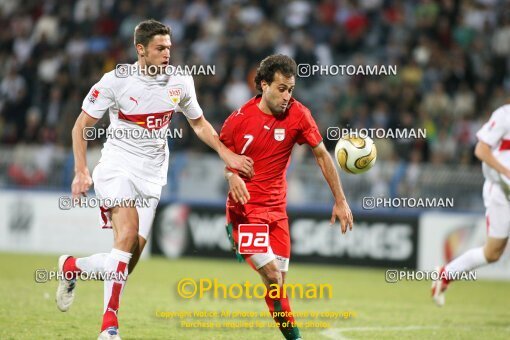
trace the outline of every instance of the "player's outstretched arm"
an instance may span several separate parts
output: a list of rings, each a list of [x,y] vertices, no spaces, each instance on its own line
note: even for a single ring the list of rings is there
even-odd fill
[[[215,150],[228,167],[237,170],[242,174],[248,178],[252,177],[254,173],[253,168],[253,160],[246,156],[236,154],[230,150],[221,142],[217,133],[210,123],[206,120],[203,115],[196,119],[187,119],[196,134],[202,141]]]
[[[490,145],[482,141],[478,141],[477,145],[476,145],[474,153],[477,158],[481,161],[485,163],[506,177],[510,178],[510,170],[501,163],[497,159],[493,154]]]
[[[329,153],[322,142],[320,144],[312,149],[317,162],[333,194],[335,201],[333,208],[331,220],[331,225],[333,225],[338,217],[341,227],[342,233],[346,233],[348,228],[352,231],[353,221],[353,216],[344,194],[341,184],[339,176],[333,161]]]
[[[75,168],[74,167],[75,175],[72,184],[72,192],[73,198],[77,198],[81,195],[86,195],[92,183],[92,179],[88,170],[86,161],[87,141],[84,137],[84,128],[94,126],[98,119],[93,118],[82,111],[76,121],[72,131],[73,152],[74,156]]]

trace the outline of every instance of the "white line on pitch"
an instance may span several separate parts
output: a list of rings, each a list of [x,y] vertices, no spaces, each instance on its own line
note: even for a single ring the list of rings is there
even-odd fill
[[[328,338],[333,339],[344,340],[349,339],[342,334],[344,332],[359,332],[382,331],[404,331],[427,330],[439,329],[442,327],[432,326],[406,326],[402,327],[396,326],[398,327],[362,327],[340,328],[331,328],[323,331],[322,334]]]

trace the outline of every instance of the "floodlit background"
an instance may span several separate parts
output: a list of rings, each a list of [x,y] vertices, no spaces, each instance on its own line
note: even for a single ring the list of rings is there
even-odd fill
[[[111,249],[111,232],[100,230],[96,209],[59,210],[59,197],[69,195],[74,166],[71,145],[71,130],[89,88],[117,64],[136,62],[132,31],[138,22],[152,17],[172,28],[172,65],[215,65],[215,75],[195,76],[196,94],[208,120],[219,131],[225,118],[256,93],[253,80],[258,62],[268,55],[278,52],[292,56],[299,65],[397,65],[397,76],[317,75],[297,78],[294,96],[310,108],[331,151],[336,141],[327,139],[327,128],[426,129],[426,139],[375,139],[379,157],[374,168],[364,175],[340,174],[355,219],[354,232],[344,235],[328,225],[333,198],[308,147],[295,147],[288,175],[288,196],[293,250],[289,281],[333,283],[336,293],[331,301],[293,301],[294,310],[351,310],[358,314],[353,320],[332,321],[330,329],[301,329],[305,338],[509,338],[507,287],[510,271],[509,257],[478,272],[479,281],[452,285],[445,308],[437,310],[429,300],[429,282],[385,283],[384,270],[391,268],[430,270],[485,241],[485,219],[481,192],[483,181],[480,164],[473,155],[477,132],[493,110],[507,102],[510,85],[510,5],[504,0],[434,0],[212,1],[138,1],[130,0],[26,1],[0,0],[0,183],[0,297],[0,338],[69,337],[92,338],[98,334],[102,300],[101,283],[80,282],[73,311],[65,315],[57,311],[52,300],[57,282],[35,283],[35,269],[54,269],[59,254],[86,255]],[[177,322],[157,319],[154,312],[197,309],[266,310],[263,301],[186,301],[175,296],[175,285],[181,277],[222,277],[228,282],[255,281],[258,276],[245,265],[235,263],[224,229],[224,204],[227,188],[220,159],[193,134],[184,118],[176,114],[170,128],[183,129],[183,137],[169,140],[171,152],[168,179],[157,213],[152,240],[137,271],[130,277],[120,315],[122,337],[154,339],[216,338],[221,339],[280,338],[276,329],[184,330]],[[453,199],[455,207],[444,209],[380,208],[367,211],[362,205],[364,197]],[[88,160],[90,172],[98,161],[104,139],[89,143]],[[107,114],[96,126],[108,127]]]

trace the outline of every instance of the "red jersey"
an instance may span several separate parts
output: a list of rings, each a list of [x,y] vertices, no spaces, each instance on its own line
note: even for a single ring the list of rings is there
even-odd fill
[[[255,175],[250,179],[244,179],[251,198],[247,205],[254,208],[259,207],[285,207],[287,186],[286,179],[286,172],[289,165],[292,149],[295,143],[301,144],[305,143],[314,148],[323,141],[317,126],[308,108],[293,98],[289,101],[286,111],[278,117],[264,113],[257,107],[262,97],[258,95],[250,100],[237,111],[233,112],[224,123],[220,135],[221,141],[231,150],[236,153],[245,155],[253,159]]]

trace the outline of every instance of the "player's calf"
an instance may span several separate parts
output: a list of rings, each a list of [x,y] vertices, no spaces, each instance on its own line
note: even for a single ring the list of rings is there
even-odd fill
[[[133,254],[117,249],[113,248],[106,261],[105,268],[108,275],[104,282],[104,309],[103,320],[101,328],[101,332],[113,327],[118,329],[118,322],[117,315],[120,303],[121,295],[128,277],[128,265]]]
[[[117,314],[119,309],[122,292],[128,277],[128,268],[132,255],[132,251],[138,242],[138,214],[135,208],[126,208],[114,207],[112,211],[113,228],[115,233],[114,247],[105,261],[105,271],[108,275],[104,282],[104,307],[103,320],[101,328],[101,335],[106,330],[114,328],[118,330],[118,321]]]
[[[137,243],[132,251],[133,256],[132,257],[129,263],[128,270],[129,274],[132,274],[140,258],[147,241],[146,240],[145,238],[139,235],[138,236],[138,243]]]
[[[293,340],[300,339],[301,337],[299,330],[295,323],[290,306],[289,300],[284,291],[283,283],[284,277],[282,273],[279,269],[275,261],[273,260],[258,270],[267,288],[267,293],[265,297],[265,300],[271,315],[277,324],[280,330],[286,339]],[[274,294],[275,290],[277,290],[279,294]]]

